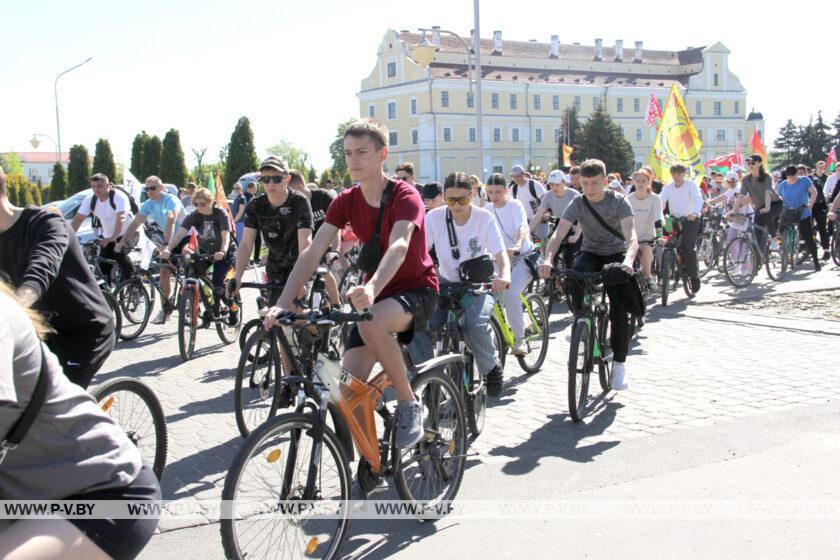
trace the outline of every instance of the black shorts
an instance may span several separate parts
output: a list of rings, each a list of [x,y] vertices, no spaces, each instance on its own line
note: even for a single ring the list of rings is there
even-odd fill
[[[85,389],[89,386],[94,376],[99,370],[110,355],[116,342],[113,319],[104,328],[96,324],[90,328],[53,334],[47,337],[45,342],[47,346],[58,358],[64,373],[73,383]]]
[[[159,520],[148,518],[144,519],[67,519],[101,549],[116,560],[136,558],[152,537]],[[157,478],[149,467],[144,464],[139,474],[128,486],[89,492],[68,497],[67,500],[118,500],[160,502],[161,496],[160,488]]]
[[[438,302],[438,293],[430,288],[418,288],[376,300],[376,302],[388,299],[393,299],[399,303],[407,313],[414,317],[411,326],[405,331],[397,333],[397,341],[405,346],[412,341],[415,331],[424,331],[427,327],[428,322],[436,310]],[[354,348],[366,346],[355,324],[353,324],[349,331],[344,351]]]
[[[291,269],[284,269],[286,270],[272,271],[266,271],[267,277],[269,282],[277,282],[279,286],[269,289],[268,297],[270,306],[274,306],[280,297],[287,281],[291,273]]]

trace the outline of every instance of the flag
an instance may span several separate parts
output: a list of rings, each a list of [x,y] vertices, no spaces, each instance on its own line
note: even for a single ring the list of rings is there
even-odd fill
[[[563,166],[571,166],[572,164],[571,159],[571,155],[574,151],[573,147],[563,144],[562,148],[563,152]]]
[[[701,144],[699,136],[690,119],[676,84],[673,84],[668,100],[660,121],[648,161],[648,165],[653,169],[659,181],[665,184],[671,181],[670,167],[675,164],[681,164],[688,168],[688,178],[698,184],[702,179],[705,171],[700,155]]]
[[[734,164],[739,162],[737,153],[730,153],[718,157],[708,161],[704,163],[704,167],[713,168],[722,167],[731,168]]]
[[[212,174],[208,176],[208,178],[206,188],[215,196],[216,189],[213,175]]]
[[[827,171],[834,171],[837,161],[836,153],[835,148],[833,145],[827,157],[826,162],[826,167]]]
[[[754,154],[761,156],[764,164],[765,170],[769,172],[769,168],[766,153],[761,140],[757,126],[753,133],[750,144],[753,155]]]
[[[644,122],[645,125],[653,127],[657,127],[661,121],[662,115],[662,111],[656,98],[653,93],[651,93],[647,115]]]
[[[189,249],[195,253],[199,252],[198,251],[198,246],[197,233],[195,227],[191,227],[189,240],[188,245]]]
[[[742,152],[740,146],[740,144],[736,144],[735,153],[735,158],[736,156],[735,162],[743,168],[744,166],[744,161]]]
[[[215,178],[214,186],[213,190],[214,194],[214,200],[217,205],[225,210],[228,216],[229,226],[231,231],[235,231],[234,218],[226,197],[221,178],[220,173],[217,171]]]

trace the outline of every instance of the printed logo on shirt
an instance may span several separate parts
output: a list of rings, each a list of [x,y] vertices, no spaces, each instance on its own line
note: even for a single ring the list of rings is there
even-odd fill
[[[284,206],[279,209],[279,213],[284,216],[286,216],[290,214],[291,212],[291,208],[287,207]]]
[[[471,258],[475,258],[481,250],[478,244],[478,237],[474,237],[469,240],[468,246],[471,256]]]

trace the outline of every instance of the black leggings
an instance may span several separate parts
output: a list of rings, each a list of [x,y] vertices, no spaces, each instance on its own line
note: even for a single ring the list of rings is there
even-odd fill
[[[806,247],[811,255],[812,256],[815,268],[820,268],[819,257],[816,244],[814,238],[814,229],[811,217],[808,217],[798,222],[798,229],[801,240],[805,243]]]

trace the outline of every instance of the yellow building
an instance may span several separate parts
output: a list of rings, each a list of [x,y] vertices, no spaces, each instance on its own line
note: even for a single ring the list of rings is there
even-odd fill
[[[746,154],[755,126],[764,138],[764,123],[761,113],[747,113],[746,90],[728,67],[729,50],[722,43],[676,51],[645,50],[641,41],[635,43],[635,48],[625,50],[622,40],[607,48],[599,38],[594,45],[561,44],[557,35],[551,37],[551,43],[505,41],[497,30],[492,39],[481,39],[483,136],[484,160],[480,167],[478,160],[475,104],[468,79],[470,59],[463,43],[452,37],[434,31],[428,38],[439,48],[429,69],[415,63],[411,50],[423,37],[416,33],[388,30],[378,50],[375,68],[362,82],[359,97],[361,117],[375,117],[390,129],[390,153],[386,166],[391,171],[402,161],[414,161],[419,182],[440,180],[453,170],[486,176],[493,172],[509,173],[511,166],[529,162],[545,171],[557,160],[557,144],[565,108],[575,106],[582,122],[600,102],[605,104],[614,121],[621,126],[634,149],[636,164],[646,163],[656,130],[643,124],[651,91],[664,103],[673,82],[680,87],[685,103],[703,142],[701,154],[705,161],[733,151],[737,143]]]

